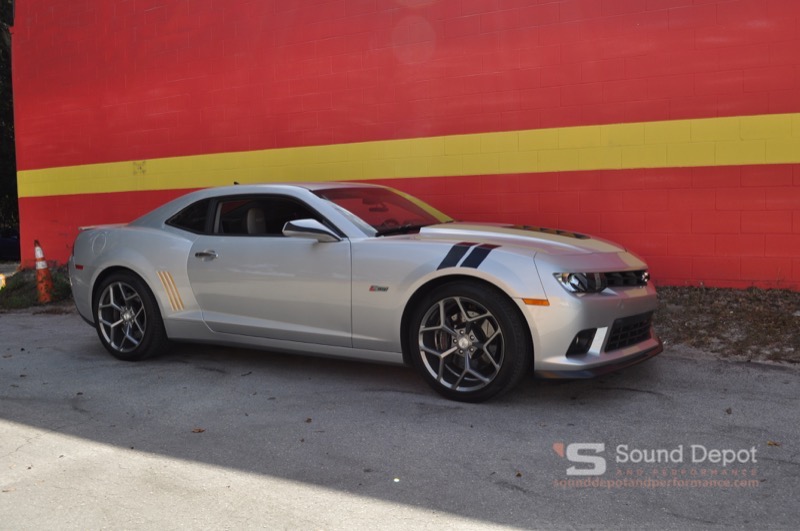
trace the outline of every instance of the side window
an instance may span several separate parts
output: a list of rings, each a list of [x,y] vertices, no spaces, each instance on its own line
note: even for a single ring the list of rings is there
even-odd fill
[[[297,219],[311,218],[319,219],[318,215],[299,201],[287,197],[269,196],[243,197],[239,196],[220,200],[217,205],[215,213],[214,234],[239,235],[282,236],[282,231],[286,222]]]
[[[167,220],[166,224],[185,230],[196,233],[202,233],[206,232],[210,200],[207,199],[196,202],[185,208]]]
[[[246,222],[247,213],[252,201],[237,199],[232,200],[224,200],[219,202],[216,209],[215,224],[215,228],[214,232],[218,234],[243,235],[248,233]]]

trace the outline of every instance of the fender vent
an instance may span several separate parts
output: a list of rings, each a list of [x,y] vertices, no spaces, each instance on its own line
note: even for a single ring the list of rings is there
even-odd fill
[[[173,311],[180,311],[184,309],[183,302],[173,277],[169,271],[157,271],[157,274],[164,288]]]

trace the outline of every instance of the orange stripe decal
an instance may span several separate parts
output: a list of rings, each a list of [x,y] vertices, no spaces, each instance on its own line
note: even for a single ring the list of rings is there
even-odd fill
[[[174,311],[180,311],[184,309],[183,303],[173,277],[168,271],[158,271],[157,273],[167,294],[171,306]]]

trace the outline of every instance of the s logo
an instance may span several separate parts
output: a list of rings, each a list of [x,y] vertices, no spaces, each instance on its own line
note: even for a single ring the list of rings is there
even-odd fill
[[[603,475],[606,471],[606,459],[599,455],[605,451],[605,443],[573,443],[569,444],[564,447],[563,443],[557,443],[553,445],[554,450],[562,457],[566,457],[570,462],[591,465],[590,467],[583,466],[579,467],[574,465],[569,467],[566,472],[568,476],[596,476]]]

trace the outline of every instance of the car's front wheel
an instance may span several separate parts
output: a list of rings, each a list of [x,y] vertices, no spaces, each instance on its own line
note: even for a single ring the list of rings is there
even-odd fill
[[[469,282],[457,281],[437,287],[424,297],[413,313],[408,333],[408,344],[412,351],[413,362],[429,385],[440,394],[451,399],[468,402],[480,402],[512,389],[529,370],[532,353],[523,318],[510,299],[494,288]]]
[[[98,287],[94,303],[94,315],[98,335],[105,348],[116,358],[126,361],[138,361],[162,352],[168,347],[168,340],[156,300],[147,285],[136,275],[126,272],[119,272],[106,277]]]

